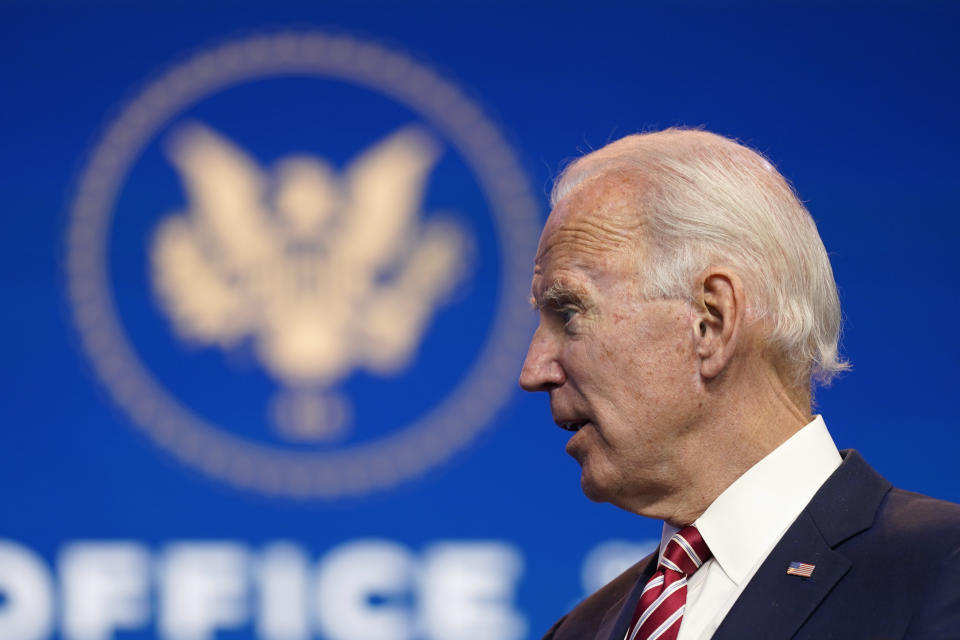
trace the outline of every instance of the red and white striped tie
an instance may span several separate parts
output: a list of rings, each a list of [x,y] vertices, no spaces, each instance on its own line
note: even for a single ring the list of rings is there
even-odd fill
[[[687,577],[691,575],[711,557],[711,552],[695,527],[687,526],[674,534],[665,547],[657,570],[646,584],[636,608],[625,640],[676,640],[685,608],[687,591]]]

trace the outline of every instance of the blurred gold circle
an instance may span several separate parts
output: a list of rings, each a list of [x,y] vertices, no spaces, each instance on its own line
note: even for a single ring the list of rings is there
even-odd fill
[[[498,129],[459,89],[427,67],[398,52],[345,35],[310,32],[289,32],[249,37],[198,54],[169,70],[130,101],[107,128],[81,173],[77,193],[71,205],[66,260],[69,299],[81,343],[101,381],[135,426],[183,463],[233,486],[273,496],[329,499],[366,494],[414,478],[464,448],[492,419],[511,395],[533,318],[526,308],[529,260],[536,247],[540,216],[523,170]],[[109,283],[107,250],[116,197],[135,161],[163,125],[187,108],[227,88],[260,79],[292,73],[338,80],[362,86],[399,102],[420,115],[444,135],[461,154],[488,201],[497,230],[501,259],[499,299],[486,343],[461,384],[423,416],[377,440],[322,453],[296,452],[241,438],[205,421],[167,392],[135,354],[119,322]]]

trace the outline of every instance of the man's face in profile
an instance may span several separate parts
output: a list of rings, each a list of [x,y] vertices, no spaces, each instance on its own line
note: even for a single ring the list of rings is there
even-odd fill
[[[636,190],[621,178],[610,175],[590,179],[562,200],[550,215],[539,242],[531,293],[540,318],[521,373],[520,384],[527,391],[548,391],[554,422],[573,433],[565,448],[582,466],[581,485],[588,498],[636,510],[673,491],[684,478],[692,448],[684,446],[699,421],[699,408],[692,392],[699,379],[694,332],[695,324],[689,303],[677,300],[645,300],[640,293],[645,285],[641,243],[642,217],[636,212]]]

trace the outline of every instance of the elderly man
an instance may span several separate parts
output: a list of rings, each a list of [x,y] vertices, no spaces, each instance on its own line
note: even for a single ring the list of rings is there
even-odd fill
[[[554,421],[572,434],[565,449],[581,464],[581,485],[587,497],[665,522],[660,550],[593,594],[553,626],[545,638],[623,640],[723,638],[960,638],[960,506],[894,489],[854,451],[838,452],[821,417],[811,415],[811,385],[848,367],[837,354],[841,315],[832,269],[813,220],[781,175],[758,153],[706,131],[672,130],[623,138],[574,162],[559,178],[536,258],[531,294],[541,317],[519,379],[524,390],[548,392]]]

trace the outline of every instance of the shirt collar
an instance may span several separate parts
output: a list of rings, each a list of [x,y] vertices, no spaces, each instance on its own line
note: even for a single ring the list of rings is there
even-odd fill
[[[798,517],[820,487],[840,464],[842,460],[822,418],[818,416],[739,477],[718,497],[694,523],[719,565],[731,580],[739,586],[752,576],[755,568],[767,555],[793,521]],[[677,529],[664,522],[660,551],[661,556],[670,538]]]

